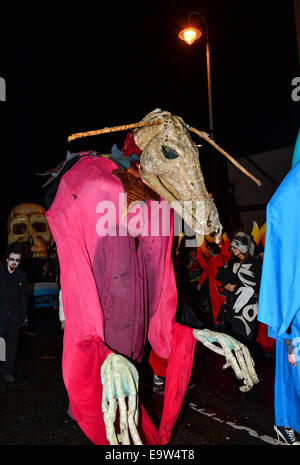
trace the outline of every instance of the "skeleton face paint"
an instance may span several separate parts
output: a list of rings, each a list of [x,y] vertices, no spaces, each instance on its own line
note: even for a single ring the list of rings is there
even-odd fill
[[[16,270],[19,265],[21,261],[21,254],[11,253],[10,254],[7,260],[8,271],[11,273],[12,273]]]

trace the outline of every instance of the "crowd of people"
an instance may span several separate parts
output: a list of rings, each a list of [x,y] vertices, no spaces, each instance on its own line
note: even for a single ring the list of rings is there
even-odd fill
[[[275,351],[275,340],[269,338],[263,324],[258,321],[258,305],[262,270],[263,250],[258,250],[252,236],[243,232],[238,232],[231,238],[221,242],[207,241],[203,246],[196,248],[185,247],[185,238],[182,239],[174,261],[178,290],[178,304],[176,320],[182,324],[199,329],[209,326],[214,329],[231,335],[247,346],[255,361],[264,352],[268,354]],[[0,337],[4,337],[6,344],[6,357],[1,366],[2,377],[8,383],[15,382],[14,372],[20,327],[26,323],[28,317],[27,276],[20,266],[23,256],[22,244],[13,243],[8,251],[5,265],[0,268]],[[59,281],[58,263],[52,249],[50,260],[43,261],[40,277],[41,281]],[[293,428],[275,425],[276,433],[288,444],[298,444]],[[66,326],[63,309],[61,291],[59,295],[59,316],[62,330]],[[284,339],[292,366],[296,366],[295,358],[291,358],[293,346],[289,338]],[[164,382],[162,377],[155,374],[154,383],[158,386],[163,386]],[[68,415],[74,418],[69,405]]]
[[[183,324],[201,329],[207,326],[232,336],[247,346],[255,362],[259,360],[264,356],[271,357],[276,360],[275,393],[275,423],[274,428],[279,438],[289,445],[299,445],[295,432],[299,432],[298,404],[297,400],[299,388],[294,340],[291,336],[291,328],[279,339],[272,329],[268,331],[268,325],[263,322],[269,323],[270,319],[258,318],[258,311],[263,262],[264,258],[264,249],[256,244],[252,235],[241,231],[233,235],[233,237],[219,243],[206,241],[204,245],[196,249],[186,247],[184,238],[179,245],[175,262],[175,271],[177,276],[179,297],[176,319]],[[264,306],[268,315],[272,315],[268,302],[268,297],[273,284],[268,282]]]
[[[179,298],[180,303],[178,307],[177,320],[191,326],[197,319],[197,327],[203,327],[203,313],[209,314],[211,326],[216,330],[221,330],[231,334],[249,347],[253,353],[255,352],[258,329],[257,313],[258,309],[258,302],[261,274],[262,252],[258,253],[256,245],[251,235],[240,231],[230,240],[223,241],[219,243],[207,241],[205,245],[196,249],[187,249],[183,241],[179,247],[175,268],[178,280]]]

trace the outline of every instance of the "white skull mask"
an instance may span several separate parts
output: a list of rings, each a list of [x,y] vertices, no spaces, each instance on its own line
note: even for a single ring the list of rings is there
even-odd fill
[[[27,243],[31,256],[34,257],[47,258],[47,246],[52,238],[50,230],[45,217],[45,209],[40,205],[32,203],[22,203],[12,209],[9,215],[7,224],[8,234],[8,245],[15,242]]]

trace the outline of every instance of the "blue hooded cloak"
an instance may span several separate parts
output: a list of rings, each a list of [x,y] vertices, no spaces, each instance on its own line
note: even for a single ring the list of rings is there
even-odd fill
[[[276,340],[275,394],[274,403],[275,422],[277,426],[284,426],[293,428],[300,434],[300,358],[298,354],[300,346],[300,245],[298,241],[300,241],[300,131],[299,131],[293,157],[292,168],[280,185],[269,202],[267,208],[267,227],[261,284],[259,297],[258,320],[268,325],[268,335]],[[284,339],[292,339],[297,363],[297,368],[288,363],[287,348]]]

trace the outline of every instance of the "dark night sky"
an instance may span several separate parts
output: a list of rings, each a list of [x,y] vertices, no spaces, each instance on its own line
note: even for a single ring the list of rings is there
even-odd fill
[[[216,142],[235,157],[261,152],[294,144],[299,125],[299,104],[291,100],[291,81],[299,72],[293,5],[292,0],[254,0],[248,3],[237,0],[156,0],[147,2],[81,2],[81,6],[71,6],[70,2],[26,2],[8,7],[5,14],[1,14],[0,35],[0,75],[6,79],[8,101],[0,103],[1,138],[0,147],[2,160],[1,179],[1,235],[6,234],[5,225],[8,212],[14,205],[26,201],[41,203],[43,194],[40,187],[44,179],[35,175],[57,165],[65,156],[67,150],[95,149],[108,152],[115,141],[120,149],[125,133],[90,138],[67,145],[67,136],[76,132],[138,121],[150,111],[158,107],[183,117],[186,122],[201,130],[208,130],[208,119],[205,52],[204,41],[199,41],[190,47],[178,39],[177,33],[183,27],[189,12],[196,10],[206,18],[210,37],[215,136]]]

